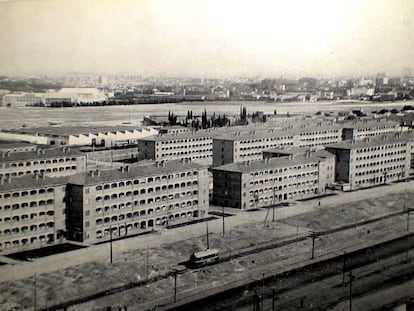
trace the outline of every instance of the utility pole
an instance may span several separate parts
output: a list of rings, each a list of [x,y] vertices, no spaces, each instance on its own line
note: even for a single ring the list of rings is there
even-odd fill
[[[310,231],[309,236],[310,237],[312,238],[312,250],[311,259],[314,259],[315,245],[315,240],[317,236],[318,238],[318,233],[314,231]]]
[[[403,213],[404,211],[407,215],[407,217],[406,230],[409,231],[410,219],[409,220],[410,212],[411,211],[408,207],[407,209],[404,203],[403,208]]]
[[[272,288],[272,311],[275,311],[275,301],[277,300],[276,293],[276,289],[274,288]]]
[[[265,289],[265,273],[262,273],[262,294],[261,305],[261,309],[264,310],[264,305]]]
[[[349,273],[349,280],[350,278],[349,283],[349,311],[352,311],[352,283],[354,279],[354,276],[352,274],[352,269]]]
[[[37,273],[35,273],[34,276],[34,302],[33,300],[34,306],[34,311],[37,311]]]
[[[272,222],[275,222],[275,205],[273,205],[272,208]]]
[[[175,270],[173,270],[174,280],[174,302],[176,302],[177,288],[177,271]]]
[[[343,276],[342,279],[342,286],[346,285],[345,284],[345,280],[346,266],[346,252],[344,252],[343,259],[342,276]]]
[[[110,261],[111,265],[113,261],[113,256],[112,241],[112,226],[110,226]]]
[[[225,218],[224,220],[225,216],[224,211],[224,206],[222,206],[222,234],[224,238],[225,232]]]
[[[208,227],[208,223],[206,220],[206,237],[207,249],[209,249],[209,234]]]
[[[149,276],[149,252],[148,247],[147,245],[146,258],[146,279],[148,282]]]

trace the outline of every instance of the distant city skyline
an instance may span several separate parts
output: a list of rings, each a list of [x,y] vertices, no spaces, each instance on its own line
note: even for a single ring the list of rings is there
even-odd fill
[[[249,76],[282,76],[295,78],[303,76],[312,76],[317,78],[347,76],[372,76],[382,72],[391,76],[408,74],[414,70],[414,59],[411,54],[414,47],[413,24],[414,0],[347,0],[281,1],[277,0],[235,1],[146,0],[132,1],[91,0],[87,1],[28,0],[0,2],[0,34],[2,41],[0,48],[0,74],[61,74],[69,72],[86,72],[108,74],[139,74],[145,76],[185,76],[208,77]]]

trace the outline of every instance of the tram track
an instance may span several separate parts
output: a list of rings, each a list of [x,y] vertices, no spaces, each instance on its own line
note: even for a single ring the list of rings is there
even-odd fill
[[[111,295],[117,294],[125,291],[147,285],[161,280],[170,278],[176,272],[167,271],[149,279],[129,282],[125,284],[104,290],[99,292],[74,299],[39,310],[43,311],[50,310],[62,310],[69,307],[81,304]],[[278,241],[273,240],[239,250],[233,250],[231,253],[221,257],[218,263],[220,263],[235,259],[242,258],[254,254],[260,253],[269,250],[276,249],[293,244],[306,241],[310,238],[308,235],[303,235],[293,238],[289,238],[283,241],[277,240]],[[362,221],[318,232],[318,236],[323,236],[377,222],[398,216],[403,214],[406,212],[402,211]],[[183,273],[189,269],[183,267],[179,270]],[[246,282],[242,282],[244,287]],[[402,238],[406,238],[405,234]],[[250,283],[246,280],[248,285]],[[413,234],[409,234],[410,237]]]

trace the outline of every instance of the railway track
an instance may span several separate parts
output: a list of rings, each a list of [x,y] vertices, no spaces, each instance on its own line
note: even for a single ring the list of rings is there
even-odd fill
[[[39,310],[43,311],[52,310],[63,310],[69,307],[78,305],[104,297],[116,294],[135,288],[143,286],[165,279],[172,277],[175,272],[167,271],[166,272],[158,275],[147,280],[143,280],[134,282],[129,282],[123,285],[108,289],[89,295],[71,300]],[[248,256],[269,250],[276,249],[293,244],[306,241],[310,238],[307,234],[301,236],[287,239],[282,241],[278,240],[274,240],[263,243],[236,251],[221,257],[218,263],[225,262],[231,260]],[[355,223],[345,225],[331,229],[317,232],[318,236],[324,236],[369,224],[375,223],[398,216],[400,216],[406,212],[404,211],[389,214]],[[248,279],[241,282],[243,287],[247,284],[254,283],[254,281]],[[185,272],[188,268],[182,267],[180,272]],[[226,292],[226,288],[218,288],[218,290]],[[237,287],[237,284],[233,284],[229,286]],[[407,239],[404,235],[403,239]]]

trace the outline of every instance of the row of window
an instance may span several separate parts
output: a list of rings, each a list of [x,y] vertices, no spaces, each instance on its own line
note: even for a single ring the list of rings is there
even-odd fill
[[[272,137],[262,138],[252,139],[240,141],[240,144],[254,144],[264,142],[273,141],[288,140],[288,142],[286,143],[290,144],[291,142],[289,141],[293,141],[294,136],[282,136],[280,137]],[[293,142],[292,143],[293,145]]]
[[[54,211],[52,210],[48,211],[42,211],[38,213],[34,213],[19,215],[9,216],[2,218],[0,218],[0,222],[1,224],[4,220],[5,223],[23,221],[36,219],[38,217],[50,216],[54,216]]]
[[[96,225],[101,225],[106,224],[111,222],[115,222],[122,221],[127,219],[132,220],[130,219],[135,219],[139,217],[145,217],[148,215],[156,214],[160,213],[164,211],[171,211],[175,209],[182,208],[190,207],[196,202],[187,201],[189,202],[183,202],[180,204],[171,205],[167,208],[166,206],[160,207],[155,208],[157,209],[151,209],[138,211],[133,213],[132,212],[124,214],[114,215],[113,215],[109,217],[101,218],[97,218],[95,222],[96,222]]]
[[[205,153],[212,154],[212,148],[208,148],[208,149],[189,150],[186,151],[176,152],[162,153],[161,157],[162,156],[164,157],[169,156],[174,156],[174,157],[182,155],[189,155],[194,154]]]
[[[281,185],[274,187],[263,188],[256,190],[252,191],[254,190],[249,191],[249,195],[251,196],[255,196],[260,195],[264,193],[269,193],[269,192],[273,193],[275,192],[293,188],[305,187],[309,188],[310,186],[318,184],[318,180],[307,180],[299,183],[294,183],[285,185]]]
[[[308,141],[324,141],[326,143],[338,142],[340,139],[340,137],[336,136],[324,136],[322,137],[301,138],[300,140],[301,142]]]
[[[110,232],[112,229],[112,235],[115,236],[127,235],[129,230],[138,230],[145,229],[149,227],[154,227],[154,225],[164,225],[170,221],[188,218],[191,217],[197,217],[197,211],[187,211],[189,212],[178,213],[174,215],[170,215],[169,217],[165,216],[161,218],[159,217],[155,219],[150,219],[132,223],[128,224],[115,225],[111,225],[111,228],[107,228],[103,230],[97,230],[95,233],[97,239],[109,238],[111,234]]]
[[[166,147],[162,147],[161,150],[163,151],[179,149],[185,149],[196,148],[209,146],[210,148],[212,145],[212,143],[210,142],[208,143],[196,144],[190,145],[186,145],[182,144]],[[157,150],[158,152],[158,149]]]
[[[301,178],[308,178],[308,180],[314,176],[318,176],[318,172],[316,170],[315,172],[305,173],[302,174],[285,176],[272,179],[264,179],[252,181],[250,181],[249,185],[263,185],[268,183],[275,184],[273,183],[284,182],[294,180]]]
[[[20,240],[5,241],[1,242],[0,243],[0,249],[5,249],[13,247],[25,246],[25,245],[41,243],[47,242],[50,243],[54,241],[54,236],[53,234],[49,234],[47,235],[43,235],[33,236],[29,238],[24,238]]]
[[[145,188],[138,190],[123,192],[109,194],[102,196],[96,196],[95,201],[98,202],[117,199],[127,197],[131,197],[141,195],[149,194],[151,193],[170,190],[194,186],[198,185],[198,181],[196,180],[192,181],[172,184],[154,187]],[[158,197],[159,200],[166,200],[168,199],[167,195],[162,197]],[[193,194],[195,195],[199,192],[195,190],[186,195],[190,195]]]
[[[301,136],[320,135],[329,134],[333,133],[338,135],[336,135],[337,138],[341,131],[342,130],[336,129],[334,130],[325,130],[310,132],[301,132],[300,135]],[[334,136],[329,136],[332,137],[336,137]]]
[[[385,175],[387,177],[389,177],[393,175],[401,175],[402,173],[401,169],[404,167],[398,166],[392,166],[394,167],[389,167],[385,168],[370,170],[364,170],[360,172],[356,172],[355,175],[356,176],[363,176],[368,175],[381,173]],[[400,170],[397,172],[390,172],[393,171],[397,171],[395,170]]]
[[[2,235],[23,234],[30,232],[34,232],[40,230],[44,230],[48,228],[54,228],[54,222],[50,222],[37,224],[33,224],[29,226],[25,226],[10,228],[2,230],[0,230],[0,236]]]
[[[192,142],[199,141],[205,141],[210,140],[212,144],[212,138],[210,137],[191,137],[193,138],[184,139],[180,139],[165,141],[157,142],[157,144],[165,145],[170,144],[180,144]]]
[[[108,189],[119,188],[127,186],[156,182],[157,183],[161,181],[164,181],[176,178],[182,178],[192,176],[196,176],[198,175],[198,171],[187,171],[189,172],[184,172],[166,175],[145,178],[130,180],[123,181],[111,183],[109,184],[97,185],[96,188],[97,191],[104,189]]]
[[[358,165],[356,165],[356,169],[369,167],[382,165],[392,163],[404,161],[404,158],[403,160],[399,159],[389,159],[391,160],[373,162],[365,163]],[[399,167],[401,168],[405,166],[406,165],[399,165],[397,166],[391,166],[387,168],[392,169],[396,169]]]
[[[376,154],[372,154],[359,157],[356,157],[356,159],[357,161],[373,159],[374,158],[381,158],[398,155],[403,154],[405,155],[406,154],[405,150],[399,150],[395,151],[386,153]],[[402,157],[403,160],[406,157]]]
[[[3,198],[7,199],[13,197],[11,198],[23,197],[31,195],[35,195],[47,193],[52,193],[54,192],[54,188],[42,188],[40,189],[34,189],[29,191],[23,190],[25,191],[17,191],[10,193],[6,193],[0,194],[0,199]]]
[[[356,153],[362,153],[376,151],[391,149],[394,149],[404,147],[406,146],[406,143],[393,143],[395,144],[390,144],[378,146],[364,148],[356,149]]]
[[[309,169],[313,169],[318,167],[318,164],[316,163],[306,163],[308,164],[304,164],[295,166],[286,167],[282,168],[278,168],[260,171],[258,171],[250,173],[250,176],[255,176],[270,175],[295,170]]]
[[[10,206],[9,204],[2,206],[0,206],[0,211],[16,210],[21,209],[28,208],[30,207],[31,208],[55,204],[53,199],[49,199],[47,200],[43,200],[27,202],[11,204]]]
[[[77,169],[77,166],[65,166],[67,167],[52,168],[36,170],[30,171],[31,170],[25,171],[3,173],[5,174],[1,173],[0,172],[0,176],[4,176],[7,177],[11,176],[13,177],[26,175],[35,174],[52,173],[63,172]]]
[[[281,201],[290,199],[294,199],[296,197],[307,196],[314,195],[318,193],[317,188],[309,188],[311,189],[306,189],[292,192],[288,193],[280,194],[276,196],[272,196],[260,197],[249,200],[249,203],[251,207],[255,206],[256,204],[261,205],[266,205],[275,204],[274,200]]]
[[[0,168],[8,168],[13,167],[11,168],[18,167],[22,167],[27,166],[25,167],[31,166],[47,164],[52,164],[68,162],[72,161],[76,161],[76,158],[60,158],[60,159],[32,161],[20,162],[16,162],[10,163],[0,164]]]

